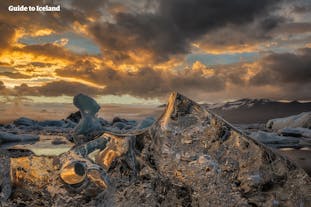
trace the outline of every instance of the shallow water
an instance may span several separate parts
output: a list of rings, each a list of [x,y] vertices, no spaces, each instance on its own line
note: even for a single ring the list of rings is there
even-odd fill
[[[5,149],[9,149],[7,148],[14,149],[27,149],[31,151],[35,154],[39,156],[43,155],[44,156],[57,156],[63,153],[68,151],[73,145],[73,143],[70,143],[64,136],[48,135],[40,135],[40,140],[36,142],[23,142],[7,143],[1,146],[0,148]],[[55,144],[51,143],[55,140],[62,143],[60,144]]]

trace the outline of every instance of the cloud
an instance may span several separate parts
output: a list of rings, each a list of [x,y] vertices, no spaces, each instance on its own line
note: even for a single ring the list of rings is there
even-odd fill
[[[14,26],[10,25],[0,21],[0,43],[1,47],[0,48],[0,52],[5,48],[9,47],[10,45],[10,44],[14,38],[15,34],[15,31]]]
[[[161,16],[165,16],[168,20],[174,23],[178,27],[180,32],[189,38],[194,38],[211,30],[223,27],[227,25],[241,25],[253,22],[255,19],[264,15],[267,20],[274,19],[270,17],[269,10],[273,8],[280,1],[276,0],[261,0],[247,1],[233,0],[229,1],[223,0],[196,0],[192,1],[184,0],[161,0],[160,7],[160,12]]]
[[[304,33],[311,32],[311,23],[309,22],[293,22],[291,23],[283,24],[279,26],[279,27],[275,29],[274,34],[275,32],[275,35],[281,34],[282,36],[285,32],[285,34],[300,34]]]
[[[225,86],[225,79],[221,78],[221,74],[214,74],[213,69],[206,68],[203,64],[194,68],[189,68],[182,71],[158,70],[149,67],[141,68],[136,71],[129,71],[117,70],[104,66],[97,67],[97,66],[89,61],[78,61],[78,62],[65,68],[56,70],[56,72],[59,76],[83,79],[100,85],[105,85],[105,88],[101,92],[101,94],[112,94],[116,95],[129,94],[138,97],[147,98],[162,97],[171,91],[175,90],[189,93],[193,90],[210,92],[211,91],[221,91]]]
[[[67,60],[69,61],[78,59],[82,57],[82,55],[76,54],[65,48],[64,47],[57,44],[49,43],[45,43],[47,44],[43,44],[27,45],[22,47],[18,47],[14,48],[14,51],[18,51],[38,56],[45,56],[51,58],[57,58],[58,60],[60,59]]]
[[[49,67],[53,65],[54,64],[49,63],[39,62],[30,62],[29,65],[31,65],[31,66],[40,68],[45,67]]]
[[[6,88],[3,82],[1,80],[0,83],[0,91],[2,91],[6,89]]]
[[[23,73],[16,72],[6,71],[4,72],[0,72],[0,76],[4,76],[14,79],[24,79],[31,78],[31,76],[22,74]]]
[[[133,96],[144,98],[162,97],[171,91],[176,90],[191,96],[197,96],[201,99],[210,95],[214,97],[240,97],[248,94],[255,95],[284,98],[309,97],[306,89],[310,84],[310,50],[305,48],[293,53],[294,49],[310,44],[309,34],[311,30],[309,20],[296,15],[307,15],[306,8],[288,1],[278,0],[255,0],[251,1],[231,0],[128,0],[124,1],[92,0],[72,0],[66,1],[54,0],[62,6],[62,12],[58,13],[20,13],[16,15],[7,11],[7,6],[13,2],[5,1],[0,2],[0,55],[5,67],[12,68],[1,72],[0,76],[6,76],[1,87],[10,92],[21,95],[42,95],[46,96],[71,95],[81,92],[97,95],[113,94],[118,95],[129,94]],[[207,66],[198,62],[190,65],[186,62],[188,54],[203,53],[240,53],[267,50],[284,51],[285,48],[289,53],[270,53],[251,62],[240,62],[232,64]],[[102,54],[94,56],[75,53],[66,48],[67,41],[74,44],[75,40],[68,36],[64,39],[66,32],[74,33],[93,40],[101,50]],[[21,38],[41,38],[53,43],[28,44]],[[28,4],[41,4],[43,0],[33,0]],[[14,4],[25,4],[24,0],[14,0]],[[19,84],[14,88],[5,88],[4,84],[11,87]],[[291,11],[288,17],[286,11]],[[53,41],[56,36],[59,41]],[[43,3],[51,3],[47,0]]]
[[[52,29],[55,31],[64,31],[72,28],[72,24],[76,21],[82,24],[88,22],[86,14],[78,10],[69,8],[67,7],[65,2],[61,1],[55,4],[61,4],[62,12],[47,12],[43,13],[39,12],[19,12],[18,15],[14,13],[8,11],[8,7],[11,5],[20,5],[31,6],[51,4],[53,2],[50,0],[44,0],[46,1],[38,0],[34,0],[25,2],[24,0],[14,0],[14,2],[10,1],[1,1],[0,6],[0,10],[1,14],[0,17],[0,21],[5,21],[7,24],[14,25],[17,27],[21,27],[27,31],[24,32],[31,31],[36,31],[40,28],[47,28]]]
[[[24,84],[24,83],[19,86],[15,86],[14,88],[14,92],[16,95],[29,96],[59,96],[64,95],[73,96],[79,93],[83,93],[91,95],[95,95],[99,93],[100,93],[99,89],[82,84],[74,82],[60,81],[53,81],[55,82],[50,82],[42,86],[38,86],[30,87],[26,84]]]
[[[311,81],[311,48],[303,48],[294,53],[272,53],[266,56],[260,61],[261,67],[261,71],[256,75],[252,78],[251,83],[255,85],[267,85],[265,84],[273,85],[277,85],[281,86],[288,83],[302,85]]]
[[[140,14],[118,13],[115,18],[116,23],[98,23],[93,25],[89,28],[89,32],[93,35],[94,39],[100,44],[103,54],[116,62],[128,61],[133,61],[130,56],[129,53],[137,51],[141,54],[143,50],[146,53],[151,53],[152,58],[149,60],[155,62],[168,60],[168,54],[176,54],[181,52],[184,53],[187,51],[187,45],[185,45],[184,40],[176,27],[165,20],[163,17],[152,14]]]
[[[205,100],[209,97],[218,100],[224,97],[228,98],[261,97],[279,99],[305,99],[310,98],[309,90],[311,79],[311,73],[310,69],[311,63],[311,48],[303,48],[293,53],[269,53],[252,62],[241,62],[223,65],[217,65],[209,67],[197,61],[192,65],[180,70],[161,70],[150,67],[139,68],[133,71],[129,70],[118,70],[110,67],[102,63],[99,64],[90,60],[79,60],[72,64],[60,69],[54,70],[58,77],[70,80],[75,80],[75,82],[63,81],[56,81],[47,83],[41,86],[36,86],[30,87],[26,84],[22,84],[14,88],[15,94],[24,95],[49,96],[54,96],[67,95],[72,96],[80,92],[92,95],[122,95],[126,94],[141,98],[162,98],[172,91],[179,91],[189,96],[196,96],[198,100]],[[89,86],[82,83],[91,83]]]
[[[88,12],[94,13],[99,11],[103,9],[107,3],[109,1],[107,0],[87,0],[89,1],[81,0],[75,0],[71,1],[70,5],[74,8],[86,13],[90,13]]]
[[[195,0],[191,1],[185,0],[163,0],[159,2],[159,9],[153,13],[117,13],[114,17],[114,22],[97,22],[89,27],[89,32],[100,45],[104,56],[108,56],[115,61],[128,61],[132,60],[129,54],[132,51],[140,53],[142,49],[150,53],[152,57],[150,61],[166,61],[171,55],[184,54],[190,51],[190,43],[200,38],[204,35],[211,31],[232,25],[235,26],[249,25],[258,18],[261,20],[256,25],[256,29],[266,32],[277,26],[282,19],[274,15],[270,14],[270,10],[280,1],[276,0],[269,0],[244,1],[234,0],[230,1],[222,0]]]

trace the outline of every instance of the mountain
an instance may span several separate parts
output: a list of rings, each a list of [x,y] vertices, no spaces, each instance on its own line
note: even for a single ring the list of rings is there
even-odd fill
[[[311,102],[297,102],[299,101],[285,102],[275,101],[267,99],[240,99],[240,100],[229,102],[222,104],[204,104],[204,106],[222,117],[232,123],[238,124],[259,123],[266,123],[270,119],[289,116],[297,114],[304,112],[311,111]]]

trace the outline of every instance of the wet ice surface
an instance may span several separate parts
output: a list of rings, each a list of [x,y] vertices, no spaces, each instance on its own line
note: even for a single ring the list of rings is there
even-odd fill
[[[36,121],[26,117],[22,117],[9,124],[0,126],[0,149],[28,149],[38,155],[58,155],[69,150],[74,145],[70,139],[76,128],[77,123],[69,119],[59,120],[52,120]],[[101,118],[98,118],[100,126],[103,130],[118,133],[131,133],[131,131],[144,129],[152,125],[156,120],[152,117],[148,117],[140,121],[123,119],[116,116],[111,122],[105,120]],[[91,127],[94,125],[86,125]]]
[[[10,142],[11,146],[7,144],[0,147],[2,148],[19,149],[30,150],[35,154],[39,156],[43,155],[46,156],[57,156],[63,153],[68,151],[74,144],[68,141],[66,137],[57,135],[40,135],[40,140],[34,143],[22,142],[18,143],[11,143]]]
[[[0,126],[0,139],[2,143],[0,148],[5,149],[10,148],[29,149],[39,155],[58,155],[70,149],[74,145],[68,139],[73,132],[78,123],[73,120],[68,119],[58,120],[48,120],[38,121],[23,117],[22,117],[9,124]],[[301,149],[302,148],[310,150],[311,146],[310,129],[304,128],[286,128],[273,131],[266,128],[264,124],[245,124],[241,125],[237,125],[237,127],[244,131],[252,137],[264,144],[265,144],[273,148]],[[134,130],[146,128],[150,126],[155,122],[155,118],[151,117],[148,117],[140,121],[132,120],[127,120],[122,118],[116,117],[110,122],[99,117],[98,119],[101,124],[101,127],[107,131],[118,133],[129,133]],[[183,139],[182,143],[190,143],[194,141],[193,139]],[[165,151],[165,148],[161,149]]]

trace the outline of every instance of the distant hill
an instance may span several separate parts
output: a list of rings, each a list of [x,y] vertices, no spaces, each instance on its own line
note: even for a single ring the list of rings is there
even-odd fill
[[[240,100],[229,102],[222,104],[203,104],[203,105],[222,117],[232,123],[240,124],[257,123],[265,123],[270,119],[275,118],[284,117],[301,113],[302,112],[311,111],[311,102],[300,102],[296,101],[288,102],[283,102],[275,101],[267,99],[240,99]]]

